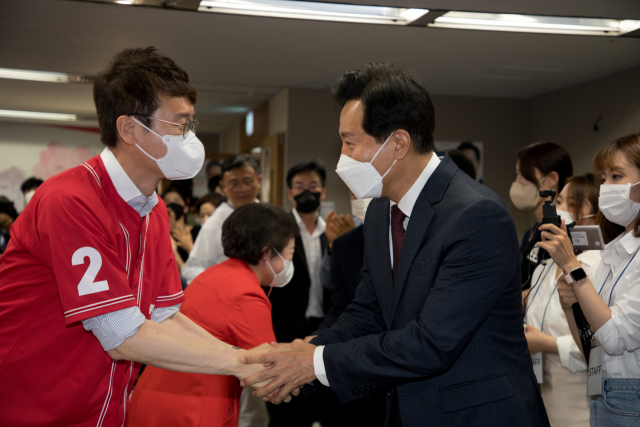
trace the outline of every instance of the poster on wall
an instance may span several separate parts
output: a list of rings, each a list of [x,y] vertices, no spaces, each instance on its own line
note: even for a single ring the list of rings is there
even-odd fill
[[[435,141],[436,151],[460,150],[473,164],[476,171],[476,180],[483,184],[484,173],[483,175],[484,153],[484,147],[482,142],[472,141]]]
[[[1,123],[0,128],[0,153],[0,195],[5,197],[14,203],[15,208],[19,213],[25,206],[24,199],[20,186],[27,178],[34,177],[45,180],[70,168],[80,165],[101,152],[104,147],[100,142],[99,137],[96,131],[88,132],[33,125],[13,124]]]

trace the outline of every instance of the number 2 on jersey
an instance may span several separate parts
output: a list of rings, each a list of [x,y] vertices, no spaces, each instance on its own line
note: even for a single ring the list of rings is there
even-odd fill
[[[89,257],[89,265],[78,286],[79,295],[82,296],[109,290],[107,280],[95,282],[95,279],[102,265],[102,259],[100,253],[95,249],[91,247],[83,247],[74,252],[72,259],[72,266],[81,265],[85,263],[85,257]]]

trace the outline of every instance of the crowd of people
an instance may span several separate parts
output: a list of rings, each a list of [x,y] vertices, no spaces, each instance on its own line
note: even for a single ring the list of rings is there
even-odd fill
[[[319,214],[327,193],[327,169],[319,159],[294,165],[284,174],[291,211],[259,202],[262,177],[259,163],[247,153],[206,164],[209,194],[194,198],[192,178],[205,165],[193,118],[195,93],[184,70],[152,48],[122,51],[96,81],[94,91],[105,150],[89,162],[43,182],[32,177],[22,185],[25,208],[19,216],[8,199],[0,202],[0,425],[55,425],[216,426],[388,426],[444,425],[632,426],[640,419],[640,230],[640,133],[622,137],[603,146],[593,158],[593,170],[575,173],[570,155],[561,145],[546,140],[518,150],[510,198],[517,209],[532,212],[535,220],[518,245],[514,224],[503,201],[479,180],[480,151],[470,142],[448,152],[433,152],[433,108],[427,92],[409,72],[383,63],[346,73],[332,90],[342,110],[340,125],[343,148],[336,172],[351,190],[351,212]],[[569,230],[575,226],[599,227],[606,247],[575,251]],[[553,201],[560,222],[548,221],[549,201]],[[172,179],[159,198],[155,188],[163,177]]]

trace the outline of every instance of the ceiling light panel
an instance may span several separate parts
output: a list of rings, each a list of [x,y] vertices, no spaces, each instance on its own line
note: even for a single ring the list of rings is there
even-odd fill
[[[43,120],[66,121],[77,121],[77,116],[74,114],[48,113],[44,112],[32,112],[28,111],[8,110],[0,110],[0,117],[26,119]]]
[[[0,78],[11,79],[35,81],[67,83],[69,82],[69,75],[65,73],[51,72],[44,71],[24,70],[16,69],[0,68]]]
[[[465,12],[450,11],[434,20],[436,21],[428,25],[432,27],[462,29],[540,33],[608,36],[618,36],[640,29],[640,21],[590,18],[560,17],[508,14]]]
[[[339,4],[302,1],[270,0],[201,0],[198,11],[207,12],[271,17],[346,22],[394,25],[407,25],[428,13],[428,9],[417,9],[370,6]]]

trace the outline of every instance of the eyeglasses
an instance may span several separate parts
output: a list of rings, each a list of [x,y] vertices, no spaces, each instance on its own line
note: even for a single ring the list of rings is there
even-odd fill
[[[190,130],[195,133],[198,125],[198,119],[188,119],[184,124],[180,124],[167,121],[151,117],[141,115],[137,114],[129,114],[150,119],[173,125],[178,126],[183,128],[183,138],[186,138]]]
[[[304,184],[299,183],[292,186],[292,189],[302,192],[306,189],[307,189],[312,192],[317,192],[322,190],[322,189],[321,185],[314,182],[311,182],[308,187],[305,188]]]

